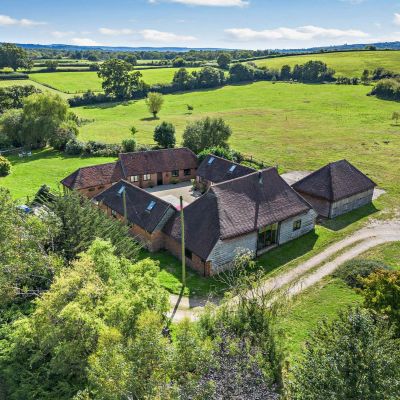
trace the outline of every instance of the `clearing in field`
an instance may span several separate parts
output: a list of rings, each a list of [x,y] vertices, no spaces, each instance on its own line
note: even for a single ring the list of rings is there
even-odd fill
[[[378,67],[382,67],[395,72],[400,73],[400,51],[348,51],[346,52],[339,52],[323,54],[316,54],[280,57],[268,59],[261,59],[254,62],[259,66],[265,66],[272,69],[280,69],[284,65],[289,65],[292,67],[296,64],[303,64],[310,60],[321,61],[325,62],[328,66],[336,71],[336,76],[359,77],[365,69],[372,71]]]
[[[41,84],[47,85],[55,89],[65,93],[73,94],[86,92],[87,90],[98,91],[102,91],[101,80],[97,75],[97,72],[56,72],[52,73],[38,73],[30,75],[30,79]],[[150,85],[161,83],[168,83],[172,82],[173,77],[178,68],[160,68],[156,69],[150,69],[140,70],[143,80]],[[197,68],[188,68],[189,71],[193,71]]]

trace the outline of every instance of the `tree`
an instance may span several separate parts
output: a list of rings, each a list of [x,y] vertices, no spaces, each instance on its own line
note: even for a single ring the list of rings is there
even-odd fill
[[[71,140],[76,140],[77,136],[79,132],[76,123],[72,121],[68,121],[62,123],[55,131],[50,137],[48,142],[50,146],[57,150],[64,151],[67,143]]]
[[[369,70],[365,69],[362,74],[361,78],[361,82],[365,85],[367,85],[369,83],[370,79],[369,74],[370,76],[370,74]]]
[[[172,82],[172,85],[176,87],[181,90],[189,90],[195,87],[195,78],[192,74],[188,72],[186,68],[180,68],[179,70],[175,72]]]
[[[119,100],[128,99],[132,98],[132,93],[138,88],[140,79],[142,75],[139,71],[133,71],[133,65],[125,61],[116,59],[110,59],[101,64],[98,72],[98,76],[103,79],[102,86],[103,89],[107,95],[112,96]]]
[[[218,56],[217,60],[218,66],[223,69],[228,69],[232,59],[231,55],[228,53],[222,53]]]
[[[0,156],[0,177],[4,177],[10,174],[11,170],[11,164],[9,160],[5,157],[4,156]]]
[[[175,133],[175,128],[172,123],[163,122],[155,128],[153,137],[154,141],[158,143],[162,148],[171,148],[175,147],[176,142]]]
[[[288,65],[283,65],[281,69],[280,76],[281,80],[286,81],[290,80],[291,78],[291,67]]]
[[[230,75],[230,80],[233,82],[252,81],[254,78],[254,69],[251,65],[239,63],[236,63],[230,67],[229,73]]]
[[[392,120],[394,120],[396,124],[397,125],[400,118],[400,112],[393,112],[392,116]]]
[[[225,78],[224,72],[215,68],[209,67],[205,67],[197,71],[191,72],[196,81],[196,88],[203,88],[218,87],[224,84]]]
[[[5,137],[1,140],[16,147],[24,146],[25,142],[22,132],[23,111],[18,109],[10,109],[4,113],[1,117],[0,122],[0,129],[3,137]]]
[[[48,60],[45,62],[46,68],[48,71],[52,72],[56,71],[59,64],[57,60]]]
[[[23,109],[21,131],[23,136],[24,144],[28,145],[34,148],[44,147],[47,142],[60,126],[68,120],[70,116],[69,111],[69,105],[63,98],[58,95],[54,95],[46,92],[41,94],[35,94],[30,96],[25,99]]]
[[[164,100],[163,96],[161,93],[153,92],[149,92],[146,99],[146,104],[150,113],[152,113],[155,120],[157,117],[157,115],[161,110]]]
[[[359,400],[367,399],[371,400],[396,399],[400,397],[400,371],[398,367],[400,360],[400,350],[399,341],[393,338],[392,334],[383,320],[374,318],[367,310],[354,309],[340,314],[338,319],[330,323],[326,321],[321,322],[318,328],[311,336],[306,344],[304,358],[293,371],[293,380],[289,387],[289,398],[296,400],[316,400],[325,399],[346,400],[350,399]]]
[[[0,47],[0,68],[9,67],[15,71],[19,68],[31,69],[32,65],[32,61],[29,58],[28,52],[22,48],[17,46],[14,44],[7,43],[3,43]]]
[[[172,65],[173,67],[177,67],[179,68],[184,66],[185,65],[185,61],[182,57],[178,57],[176,58],[172,61]]]
[[[24,99],[30,95],[40,93],[42,92],[33,85],[26,85],[18,86],[20,85],[10,86],[11,87],[0,88],[0,113],[4,113],[7,110],[15,108],[22,108],[23,106]]]
[[[213,119],[208,117],[207,118],[190,123],[186,127],[183,136],[183,146],[189,148],[197,154],[198,153],[207,148],[220,146],[218,147],[228,147],[227,142],[232,133],[231,128],[220,118]]]
[[[364,306],[377,312],[387,317],[389,321],[397,330],[398,337],[400,337],[400,271],[382,270],[378,270],[362,280],[364,287],[362,293],[364,297]]]

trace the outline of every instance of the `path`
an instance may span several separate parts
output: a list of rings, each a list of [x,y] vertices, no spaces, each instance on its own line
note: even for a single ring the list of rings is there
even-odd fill
[[[316,283],[323,278],[331,274],[343,263],[352,259],[372,248],[382,244],[396,241],[400,241],[400,221],[375,221],[366,227],[355,232],[344,239],[330,246],[326,249],[308,260],[287,272],[274,278],[268,280],[258,288],[257,295],[262,295],[289,285],[287,294],[291,296],[297,294]],[[175,298],[171,296],[171,305],[177,309],[173,315],[173,320],[180,320],[186,317],[194,320],[199,310],[203,308],[208,299],[189,299],[183,296],[177,304],[177,295]],[[346,250],[335,258],[332,257],[344,250]],[[249,292],[249,296],[254,295]]]

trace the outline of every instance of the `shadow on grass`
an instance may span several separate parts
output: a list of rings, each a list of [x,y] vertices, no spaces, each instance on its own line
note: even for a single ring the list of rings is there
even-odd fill
[[[354,223],[379,211],[374,205],[373,203],[366,205],[355,210],[340,216],[333,219],[327,219],[322,221],[321,225],[326,228],[333,231],[337,231],[341,230]]]
[[[142,121],[152,121],[159,120],[159,117],[145,117],[140,119]]]
[[[306,235],[278,247],[264,254],[257,259],[257,264],[261,266],[266,273],[269,273],[294,260],[304,255],[313,249],[319,237],[314,230]]]

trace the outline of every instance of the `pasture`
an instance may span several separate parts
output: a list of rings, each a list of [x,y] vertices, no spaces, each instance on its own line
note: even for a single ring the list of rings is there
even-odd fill
[[[71,96],[67,94],[51,88],[39,83],[29,79],[19,79],[17,80],[0,80],[0,88],[12,86],[23,86],[32,85],[41,90],[42,91],[49,91],[54,94],[57,94],[64,98],[66,98],[71,97]]]
[[[296,64],[303,64],[310,60],[321,61],[325,63],[336,71],[336,76],[359,77],[365,69],[372,71],[378,67],[382,67],[395,72],[400,73],[400,51],[357,51],[355,52],[341,52],[322,54],[317,54],[293,56],[280,57],[268,59],[261,59],[254,61],[258,66],[264,66],[273,69],[280,69],[284,65],[289,65],[292,67]]]
[[[82,126],[80,139],[85,140],[97,140],[116,143],[130,136],[130,126],[135,125],[138,130],[137,139],[138,143],[152,143],[152,134],[156,125],[165,120],[174,124],[177,130],[177,142],[181,141],[183,131],[187,123],[207,116],[223,118],[232,128],[233,132],[230,143],[233,148],[266,161],[270,165],[279,165],[281,171],[315,169],[331,161],[345,158],[354,163],[393,195],[400,197],[398,178],[400,174],[398,159],[400,152],[400,126],[396,126],[391,119],[393,111],[400,110],[399,105],[394,102],[380,100],[366,95],[372,88],[363,86],[317,85],[259,82],[254,84],[230,86],[217,89],[170,95],[165,96],[165,102],[158,120],[154,120],[149,113],[143,100],[130,102],[81,107],[73,110],[82,118],[93,121]],[[194,112],[188,112],[187,103],[194,107]]]
[[[31,74],[29,78],[38,83],[50,86],[51,87],[62,92],[70,94],[82,93],[88,90],[97,91],[102,91],[101,80],[97,75],[97,72],[89,71],[87,72],[65,72],[43,73]],[[146,83],[151,85],[159,83],[170,83],[172,80],[174,75],[178,68],[158,68],[156,69],[150,69],[140,70],[143,79]],[[188,68],[189,71],[193,71],[197,68]]]

